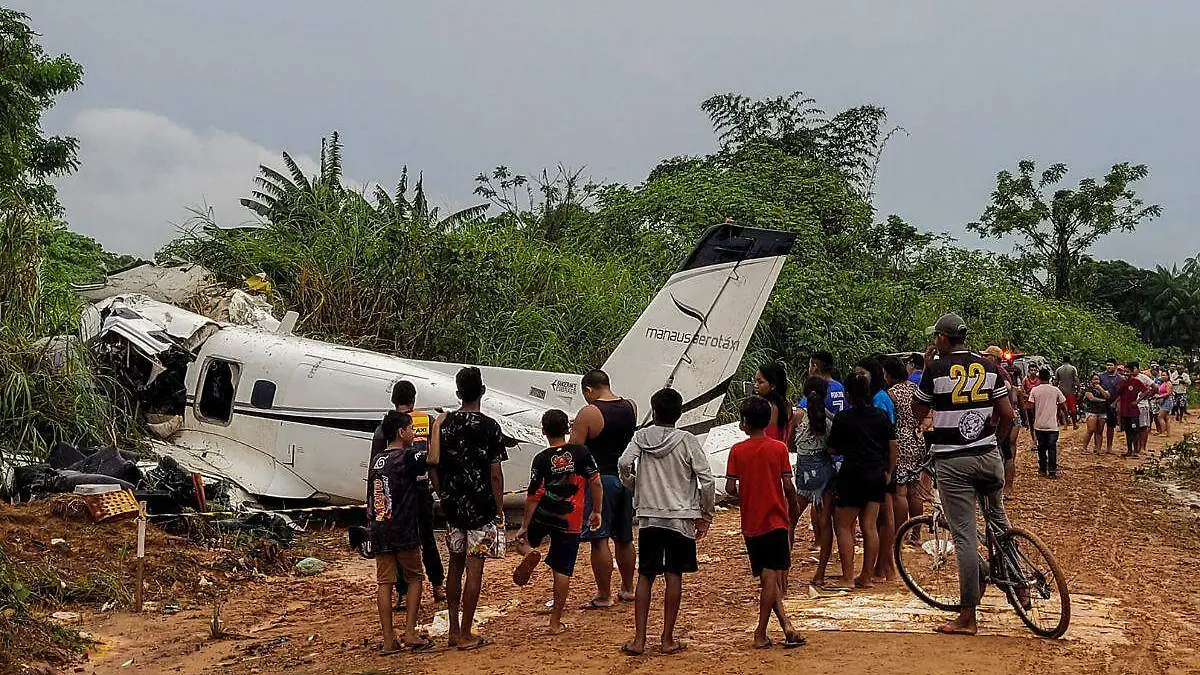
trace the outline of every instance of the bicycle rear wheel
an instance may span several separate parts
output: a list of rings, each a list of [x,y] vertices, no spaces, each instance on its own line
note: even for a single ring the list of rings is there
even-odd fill
[[[938,609],[951,612],[959,611],[961,607],[956,549],[950,530],[944,521],[935,522],[932,516],[927,515],[908,520],[897,530],[893,551],[898,572],[905,583],[916,596],[926,603]]]
[[[1008,581],[1004,588],[1007,599],[1026,626],[1036,635],[1047,638],[1059,638],[1068,630],[1070,619],[1070,598],[1063,571],[1049,550],[1036,535],[1015,526],[1008,532],[1008,549],[1004,555],[1004,565]]]

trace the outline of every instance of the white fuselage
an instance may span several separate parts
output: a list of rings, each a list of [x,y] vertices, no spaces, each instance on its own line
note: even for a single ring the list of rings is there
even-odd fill
[[[373,430],[390,406],[390,395],[393,383],[404,378],[417,386],[417,408],[432,414],[458,407],[453,375],[460,365],[414,361],[292,336],[233,326],[223,328],[203,343],[187,375],[188,402],[183,429],[173,442],[188,451],[189,464],[200,458],[216,473],[230,477],[252,494],[283,498],[329,498],[335,501],[361,501],[364,497],[367,459]],[[579,393],[578,375],[487,368],[483,370],[489,390],[483,400],[483,411],[499,420],[507,435],[519,441],[505,466],[506,489],[515,490],[526,486],[532,456],[541,449],[540,420],[546,409],[557,406],[573,416],[585,403]],[[232,413],[227,420],[201,414],[204,375],[212,362],[229,363],[235,375]],[[273,386],[274,394],[269,401],[255,399],[254,390]],[[526,392],[524,397],[507,391]]]

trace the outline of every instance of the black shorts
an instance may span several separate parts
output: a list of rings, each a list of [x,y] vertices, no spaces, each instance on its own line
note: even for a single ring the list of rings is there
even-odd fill
[[[756,577],[761,576],[763,570],[786,571],[791,568],[789,538],[787,529],[778,529],[756,537],[745,537],[745,543],[749,558],[752,574]]]
[[[555,572],[569,577],[573,575],[580,546],[580,535],[576,533],[571,533],[547,527],[536,522],[532,522],[528,530],[527,535],[529,545],[535,548],[539,547],[548,537],[550,542],[548,553],[545,559],[547,566]]]
[[[1139,431],[1140,427],[1140,416],[1122,416],[1121,421],[1121,428],[1124,433],[1133,433]]]
[[[1109,427],[1116,428],[1118,421],[1118,415],[1116,410],[1112,408],[1108,408],[1106,412],[1106,423]]]
[[[665,574],[674,574],[695,573],[698,569],[696,540],[670,529],[653,527],[644,527],[639,530],[638,550],[639,574],[652,578]]]
[[[835,506],[843,508],[864,508],[868,503],[873,502],[882,504],[886,502],[887,485],[882,476],[867,476],[853,473],[847,474],[843,472],[838,479]]]

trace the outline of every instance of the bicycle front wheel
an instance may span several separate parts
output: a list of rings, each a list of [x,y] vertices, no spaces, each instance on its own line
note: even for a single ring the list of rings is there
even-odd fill
[[[1023,622],[1035,635],[1047,638],[1058,638],[1066,633],[1070,620],[1070,598],[1063,571],[1049,550],[1036,535],[1015,526],[1009,531],[1004,555],[1006,576],[1005,593],[1009,602]]]
[[[893,552],[898,572],[905,583],[916,596],[926,603],[938,609],[950,612],[960,611],[961,605],[956,548],[947,524],[943,521],[935,522],[933,516],[927,515],[911,519],[904,523],[896,533]]]

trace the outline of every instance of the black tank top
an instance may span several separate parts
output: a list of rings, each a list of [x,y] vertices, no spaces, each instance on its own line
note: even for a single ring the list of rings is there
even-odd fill
[[[602,475],[618,475],[618,460],[632,439],[636,428],[636,416],[633,404],[625,399],[610,401],[597,401],[593,404],[599,409],[604,420],[604,426],[600,433],[585,444],[595,459]]]

